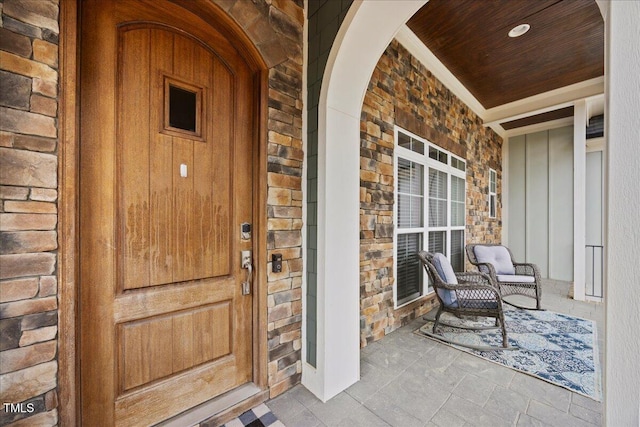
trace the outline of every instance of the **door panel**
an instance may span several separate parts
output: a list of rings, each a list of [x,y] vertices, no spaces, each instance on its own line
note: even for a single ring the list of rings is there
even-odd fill
[[[139,89],[149,87],[149,73],[141,73],[140,70],[149,70],[149,30],[139,30],[120,33],[119,47],[121,51],[117,66],[123,82],[137,81],[138,89],[129,92],[125,103],[123,93],[119,93],[118,130],[119,135],[127,134],[118,151],[122,179],[118,181],[120,188],[122,204],[128,207],[124,213],[120,207],[118,214],[125,220],[125,240],[122,247],[117,248],[123,254],[125,261],[121,279],[127,289],[139,286],[147,281],[150,263],[147,255],[149,222],[148,208],[149,204],[149,163],[141,160],[149,158],[149,115],[150,109],[148,91]],[[139,185],[121,185],[127,183],[135,182]]]
[[[122,196],[119,212],[122,223],[120,227],[123,259],[121,263],[122,289],[132,289],[221,276],[229,274],[231,183],[230,175],[232,129],[234,105],[232,91],[233,80],[230,71],[210,52],[192,39],[164,29],[120,27],[118,68],[122,70],[118,91],[119,107],[118,153],[122,178],[119,182],[119,191]],[[179,130],[167,123],[170,89],[176,87],[196,95],[196,132]],[[186,177],[175,173],[185,166]],[[149,73],[139,79],[140,71],[149,69]],[[225,106],[214,109],[217,104]],[[150,109],[154,112],[149,118]]]
[[[142,425],[156,423],[252,380],[252,297],[241,294],[241,283],[247,274],[240,266],[240,250],[252,250],[252,241],[241,239],[240,223],[253,221],[252,164],[254,109],[253,75],[249,67],[216,30],[171,2],[125,1],[110,2],[86,0],[82,9],[81,107],[80,270],[81,280],[80,329],[82,420],[85,425]]]
[[[119,325],[119,344],[121,349],[119,389],[123,392],[182,371],[229,354],[231,350],[230,328],[231,322],[231,301],[223,301],[205,307],[193,309],[154,318],[123,323]]]
[[[154,284],[170,283],[173,278],[173,255],[176,236],[170,226],[174,207],[171,195],[167,190],[172,187],[173,179],[172,174],[157,174],[150,182],[150,191],[152,195],[149,215],[151,223],[150,242],[150,262],[153,266],[150,276],[150,282]],[[173,169],[173,146],[171,137],[158,131],[151,133],[150,154],[150,169],[155,170],[160,170],[164,171]],[[172,70],[171,64],[172,58],[163,52],[172,52],[173,36],[170,32],[154,32],[154,42],[150,48],[150,65],[160,73],[170,74]],[[159,96],[151,97],[150,123],[159,129],[164,120],[164,99]],[[164,86],[164,82],[155,76],[153,89],[156,94]]]

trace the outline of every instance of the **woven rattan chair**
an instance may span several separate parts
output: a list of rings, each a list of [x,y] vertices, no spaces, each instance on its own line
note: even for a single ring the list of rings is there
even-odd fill
[[[519,263],[515,261],[511,252],[506,246],[493,244],[470,244],[466,246],[466,251],[469,261],[482,272],[487,273],[498,287],[503,298],[512,295],[521,295],[535,299],[535,308],[522,306],[506,300],[504,302],[518,308],[541,310],[541,285],[542,281],[537,265],[530,263]],[[496,254],[503,257],[497,260],[491,258]]]
[[[474,272],[454,273],[448,260],[444,255],[419,251],[418,257],[431,280],[438,300],[440,304],[436,315],[432,331],[434,337],[449,342],[453,342],[437,334],[437,330],[442,312],[449,312],[458,317],[467,316],[477,316],[495,318],[495,325],[501,327],[502,337],[502,347],[481,347],[454,342],[453,343],[480,350],[509,349],[515,348],[509,347],[504,317],[502,300],[499,292],[492,284],[490,277],[483,273]],[[470,327],[464,329],[487,329],[487,327]],[[455,327],[461,326],[447,325]]]

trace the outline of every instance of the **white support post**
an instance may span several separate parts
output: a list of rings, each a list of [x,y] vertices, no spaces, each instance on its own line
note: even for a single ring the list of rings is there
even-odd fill
[[[508,234],[509,226],[509,198],[508,194],[509,188],[509,138],[505,137],[503,140],[502,151],[502,171],[501,188],[497,188],[497,193],[501,195],[502,207],[501,205],[502,233],[501,240],[503,245],[509,246],[509,232]]]
[[[605,329],[605,361],[603,425],[612,426],[640,426],[640,370],[637,365],[640,352],[640,311],[637,306],[640,299],[640,287],[638,281],[640,274],[640,227],[638,227],[637,214],[640,210],[640,192],[637,187],[640,180],[640,152],[638,148],[638,130],[640,126],[640,50],[640,1],[602,1],[597,4],[609,12],[605,14],[605,70],[607,78],[607,101],[605,113],[605,136],[607,140],[607,181],[605,221]]]
[[[302,383],[322,401],[327,401],[359,380],[360,372],[359,234],[359,191],[360,119],[364,97],[374,69],[382,54],[399,29],[427,1],[423,0],[364,1],[355,0],[337,34],[326,65],[319,102],[318,145],[318,173],[317,332],[317,365],[314,369],[307,365],[303,368]]]
[[[573,178],[574,190],[573,216],[574,220],[574,266],[573,270],[574,288],[574,299],[584,301],[585,299],[585,252],[586,236],[585,238],[586,226],[586,138],[587,116],[587,100],[580,100],[575,103],[574,108],[574,129],[573,148],[574,174]]]

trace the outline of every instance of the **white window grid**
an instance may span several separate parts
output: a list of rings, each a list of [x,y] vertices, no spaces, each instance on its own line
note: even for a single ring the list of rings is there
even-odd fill
[[[466,243],[466,196],[467,192],[466,173],[466,160],[402,128],[395,126],[394,131],[394,139],[395,143],[394,152],[394,181],[396,188],[394,192],[394,206],[393,210],[394,230],[393,250],[394,256],[394,279],[397,280],[397,249],[398,235],[405,234],[415,234],[420,233],[422,237],[423,250],[429,246],[429,232],[445,231],[445,256],[451,257],[451,250],[452,242],[451,231],[462,230],[464,238],[463,247]],[[399,228],[398,223],[398,162],[400,158],[424,165],[423,183],[423,219],[421,227]],[[445,172],[447,176],[447,226],[431,227],[428,220],[429,205],[428,181],[430,168]],[[452,176],[464,179],[464,214],[465,220],[463,225],[451,226],[452,200],[451,193],[452,183]],[[424,155],[398,145],[398,133],[406,135],[424,144]],[[423,286],[419,296],[408,301],[404,301],[398,304],[397,295],[397,283],[393,288],[395,309],[400,308],[434,292],[432,286]],[[429,157],[429,148],[434,148],[446,154],[448,158],[446,164],[438,160]],[[423,270],[423,284],[428,284],[428,279]]]
[[[497,212],[497,173],[494,169],[490,169],[489,172],[489,218],[496,218]]]

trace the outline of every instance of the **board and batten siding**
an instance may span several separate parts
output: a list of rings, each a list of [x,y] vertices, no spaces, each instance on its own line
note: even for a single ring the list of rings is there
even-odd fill
[[[573,126],[554,129],[510,138],[508,143],[509,151],[508,161],[509,179],[508,191],[509,203],[509,246],[517,260],[537,263],[543,277],[569,281],[573,279]]]

